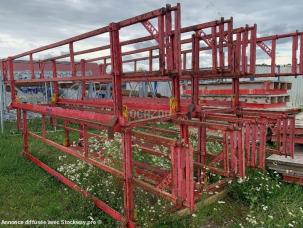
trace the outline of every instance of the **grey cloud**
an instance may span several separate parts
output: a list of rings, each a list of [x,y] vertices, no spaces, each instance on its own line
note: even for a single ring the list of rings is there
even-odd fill
[[[18,0],[0,0],[0,56],[6,56],[10,55],[63,39],[100,27],[104,26],[113,21],[118,21],[148,11],[165,6],[165,3],[176,4],[176,1],[134,0],[120,0],[116,1],[110,0],[33,0],[22,1]],[[253,1],[237,0],[181,0],[182,14],[182,26],[186,26],[217,19],[222,16],[228,18],[233,15],[235,26],[240,26],[257,23],[259,35],[266,35],[289,32],[297,29],[303,31],[303,23],[300,19],[303,8],[303,2],[296,0],[257,0]],[[135,26],[126,34],[121,34],[128,38],[143,34]]]

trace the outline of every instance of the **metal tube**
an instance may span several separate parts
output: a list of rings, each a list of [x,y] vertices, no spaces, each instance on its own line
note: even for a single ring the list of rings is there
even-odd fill
[[[97,207],[116,220],[121,222],[126,225],[126,218],[123,216],[118,212],[112,208],[110,207],[104,202],[94,196],[85,190],[80,187],[76,184],[53,169],[48,166],[44,163],[32,155],[28,153],[23,154],[30,160],[38,166],[43,169],[48,173],[56,178],[57,180],[66,185],[72,189],[80,193],[85,197],[91,199],[89,200],[93,201],[96,206]]]

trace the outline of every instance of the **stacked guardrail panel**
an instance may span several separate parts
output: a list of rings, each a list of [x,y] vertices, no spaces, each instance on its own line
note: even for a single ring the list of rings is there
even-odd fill
[[[185,207],[193,211],[197,200],[201,199],[202,193],[212,188],[212,184],[207,182],[207,173],[215,173],[227,178],[245,177],[245,166],[265,168],[266,131],[271,128],[279,144],[271,153],[293,154],[291,119],[296,110],[280,113],[243,109],[240,98],[241,93],[240,79],[252,77],[268,77],[284,75],[275,71],[276,39],[288,37],[292,40],[293,48],[292,65],[297,64],[295,60],[299,54],[300,66],[303,66],[303,43],[300,42],[300,52],[297,52],[299,39],[303,39],[301,32],[257,38],[257,25],[233,28],[233,18],[217,20],[181,28],[181,9],[178,3],[175,7],[171,5],[140,15],[61,41],[15,55],[2,60],[2,70],[5,83],[10,87],[12,103],[9,107],[17,110],[18,126],[23,132],[23,154],[29,159],[62,182],[90,199],[104,212],[127,227],[135,227],[134,202],[134,188],[138,187],[171,201],[175,208]],[[35,157],[30,152],[29,136],[64,153],[82,160],[114,176],[123,182],[123,213],[117,211]],[[201,81],[212,79],[231,79],[233,100],[228,107],[205,108],[201,106],[199,92]],[[128,82],[149,82],[159,81],[171,83],[172,98],[130,98],[122,96],[122,84]],[[108,161],[114,161],[113,156],[102,153],[92,154],[89,149],[89,137],[95,137],[100,141],[112,138],[115,131],[121,134],[120,152],[121,162],[118,167],[112,167]],[[43,104],[24,103],[18,100],[17,87],[51,83],[53,90],[51,101]],[[86,93],[88,84],[95,82],[111,85],[111,96],[101,99],[89,98]],[[265,51],[271,59],[272,71],[267,74],[257,74],[255,70],[257,46]],[[137,142],[141,153],[166,159],[170,162],[170,168],[164,169],[150,160],[142,162],[134,158],[134,142]],[[80,83],[82,90],[80,99],[68,99],[61,97],[60,88],[66,83]],[[107,40],[103,45],[83,50],[75,49],[77,42],[101,35]],[[47,118],[51,118],[51,123],[63,129],[64,142],[59,143],[49,137],[45,127]],[[29,79],[19,79],[15,77],[14,63],[21,58],[28,58]],[[121,31],[126,32],[133,24],[141,24],[141,28],[148,35],[125,41],[121,35]],[[29,112],[41,113],[41,135],[29,130],[27,116]],[[51,51],[57,48],[67,48],[68,53],[45,59],[35,59],[43,51]],[[57,72],[57,63],[69,58],[70,76],[62,78]],[[180,87],[181,80],[191,82],[191,93],[189,98],[181,100]],[[95,62],[99,65],[96,75],[86,75],[87,64]],[[70,146],[70,132],[76,132],[79,136],[79,145],[75,147]],[[165,129],[160,130],[157,126],[157,122],[174,125],[174,130]],[[219,146],[215,153],[209,150],[207,143],[215,141]],[[45,77],[45,64],[51,64],[52,77]],[[303,68],[292,67],[291,75],[302,74]],[[166,148],[164,155],[151,146],[156,145]],[[95,131],[107,131],[107,138],[96,135]],[[208,60],[200,58],[205,52],[211,53]],[[191,132],[195,132],[195,140],[191,141]],[[206,68],[201,65],[211,62]],[[144,70],[138,66],[143,63]]]
[[[244,81],[240,82],[239,88],[239,92],[240,96],[239,99],[241,107],[248,108],[260,108],[265,109],[286,107],[290,99],[288,92],[291,88],[291,83],[285,82],[257,80],[255,81]],[[200,83],[199,90],[200,104],[206,106],[219,106],[226,107],[231,106],[233,97],[232,82],[225,81],[227,82],[208,82]],[[185,97],[191,95],[191,89],[190,85],[185,87],[184,92]]]

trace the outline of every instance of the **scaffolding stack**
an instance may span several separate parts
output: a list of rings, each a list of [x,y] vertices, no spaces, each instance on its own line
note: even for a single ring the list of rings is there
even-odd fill
[[[181,28],[181,4],[171,5],[146,13],[64,40],[15,55],[2,60],[2,70],[5,84],[10,87],[12,101],[9,108],[17,110],[17,126],[23,133],[23,155],[63,183],[91,199],[97,207],[127,227],[135,227],[134,208],[134,188],[139,187],[173,203],[175,208],[188,208],[194,212],[196,202],[200,200],[203,192],[212,188],[205,182],[206,172],[214,173],[226,178],[245,177],[245,167],[265,169],[266,153],[289,156],[294,157],[294,139],[295,121],[294,116],[299,110],[269,111],[243,108],[240,101],[241,88],[240,79],[255,77],[297,76],[303,74],[303,33],[299,32],[265,37],[257,37],[257,25],[233,28],[233,18],[217,20]],[[124,181],[124,213],[120,213],[47,165],[31,154],[29,136],[96,167]],[[89,151],[89,137],[97,137],[94,132],[106,130],[110,139],[115,131],[122,134],[121,153],[124,162],[120,168],[112,167],[105,163],[103,153],[93,154]],[[231,102],[225,107],[200,103],[199,91],[200,81],[215,79],[231,79]],[[170,82],[172,93],[171,98],[144,98],[123,96],[122,87],[125,82]],[[49,102],[42,104],[22,102],[18,99],[17,88],[42,84],[52,85],[52,96]],[[291,72],[285,73],[276,72],[276,41],[283,38],[291,39],[292,45]],[[133,157],[133,147],[135,141],[144,153],[164,158],[170,161],[170,170],[165,170],[148,163],[136,161]],[[87,85],[94,82],[111,85],[111,98],[94,99],[87,96]],[[61,98],[60,87],[67,83],[81,83],[81,95],[79,99]],[[45,127],[47,118],[51,118],[53,123],[62,128],[64,133],[64,142],[61,144],[49,138]],[[271,72],[258,74],[255,70],[258,49],[264,51],[271,60]],[[21,59],[27,59],[31,77],[26,79],[16,79],[14,72],[15,62]],[[75,46],[79,42],[101,36],[109,42],[105,45],[84,50],[76,50]],[[28,112],[41,113],[41,135],[28,130]],[[147,36],[137,37],[130,40],[123,40],[122,32],[127,32],[133,25],[140,25],[142,29],[148,32]],[[54,50],[60,47],[68,47],[68,53],[44,59],[35,59],[41,52]],[[70,76],[61,78],[57,73],[57,65],[66,58],[70,67]],[[187,98],[180,97],[180,81],[187,81],[191,83],[191,92]],[[82,141],[81,146],[70,147],[70,135],[73,131],[78,133]],[[207,150],[207,143],[214,141],[221,145],[220,151],[215,154]],[[87,75],[86,67],[92,63],[98,64],[98,70],[92,75]],[[177,130],[162,129],[156,126],[157,122],[173,124]],[[275,147],[267,148],[268,132],[273,133],[275,140]],[[45,77],[44,68],[45,64],[51,64],[52,77]],[[150,145],[157,145],[167,148],[168,152],[164,154],[153,149]],[[190,132],[196,132],[197,144],[195,149],[190,141]],[[83,56],[92,53],[95,57],[87,58]],[[160,133],[168,134],[173,137],[164,136]]]

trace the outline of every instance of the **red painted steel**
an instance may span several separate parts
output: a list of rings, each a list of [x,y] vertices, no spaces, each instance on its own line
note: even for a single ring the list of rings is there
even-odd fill
[[[88,198],[92,200],[96,206],[97,207],[116,220],[122,222],[122,224],[127,224],[126,219],[125,217],[124,217],[118,212],[112,208],[107,205],[106,203],[95,197],[91,194],[80,187],[76,184],[53,169],[48,166],[38,159],[29,153],[24,153],[25,158],[26,157],[38,166],[43,169],[51,175],[55,177],[56,179],[69,187],[74,190],[82,194],[83,196]]]
[[[16,109],[18,128],[23,130],[23,154],[36,164],[65,184],[93,200],[99,208],[128,227],[135,227],[134,202],[134,185],[172,202],[176,208],[187,207],[192,211],[195,207],[194,203],[203,191],[212,188],[206,183],[208,173],[214,173],[227,177],[245,177],[245,168],[250,167],[264,169],[266,152],[294,156],[295,129],[294,110],[275,112],[250,109],[246,107],[254,108],[258,105],[240,101],[240,94],[267,92],[271,94],[276,92],[266,87],[261,90],[240,90],[240,79],[252,77],[295,76],[303,73],[303,46],[302,42],[303,34],[299,32],[265,37],[257,37],[257,25],[233,28],[233,18],[213,21],[182,28],[180,4],[159,9],[131,18],[55,43],[3,59],[1,65],[5,83],[10,87],[12,103],[10,107]],[[29,153],[29,136],[61,151],[84,161],[124,181],[124,215],[120,214],[43,163]],[[95,135],[90,130],[108,130],[108,138],[112,138],[114,132],[121,132],[122,139],[123,166],[118,170],[103,163],[105,158],[101,152],[93,156],[89,151],[89,138]],[[131,98],[123,96],[122,85],[126,82],[154,82],[157,81],[170,82],[172,94],[170,98]],[[207,79],[231,79],[233,88],[219,92],[232,95],[231,101],[223,102],[204,101],[199,96],[200,81]],[[53,95],[51,103],[39,104],[21,103],[17,98],[16,87],[47,83],[53,84]],[[287,73],[276,72],[276,60],[277,40],[290,37],[292,44],[291,72]],[[144,153],[171,161],[171,169],[167,170],[134,160],[132,148],[135,142]],[[110,99],[92,99],[85,95],[88,83],[111,83]],[[74,50],[78,41],[101,35],[108,35],[109,44],[84,50]],[[64,141],[62,145],[47,138],[46,125],[46,117],[51,117],[55,125],[64,129]],[[267,53],[271,61],[271,72],[263,74],[256,73],[257,46]],[[126,30],[133,24],[141,24],[151,35],[123,41],[120,32]],[[76,82],[82,85],[81,98],[72,100],[60,97],[60,87]],[[27,112],[42,113],[42,136],[29,132],[27,121]],[[41,60],[34,60],[37,53],[59,47],[68,45],[68,53]],[[20,57],[29,57],[29,62],[22,62],[30,72],[29,79],[17,79],[14,74]],[[74,148],[70,147],[69,134],[71,130],[77,132],[82,140],[82,145]],[[191,98],[181,99],[180,88],[181,81],[191,81],[192,91],[185,91]],[[156,122],[170,122],[177,126],[177,130],[160,130],[154,126]],[[63,77],[57,73],[63,69],[60,59],[68,58],[69,76]],[[269,130],[272,132],[272,139],[276,145],[276,149],[267,148],[266,143]],[[207,145],[211,142],[220,145],[220,151],[212,152]],[[193,131],[197,136],[197,148],[193,148],[190,138]],[[168,154],[154,150],[153,145],[159,145],[167,148]],[[95,57],[79,59],[79,55],[92,53]],[[200,57],[207,52],[211,53],[208,61]],[[71,128],[69,123],[78,123],[79,129]],[[297,52],[299,48],[299,70],[297,70]],[[51,69],[52,75],[47,77],[45,71]],[[146,70],[138,67],[145,61]],[[125,69],[129,64],[134,64],[130,71]],[[91,70],[93,75],[86,75],[87,70]],[[124,45],[130,47],[127,51],[123,50]],[[57,120],[63,120],[63,124],[57,124]],[[136,129],[144,126],[146,131]],[[101,51],[111,53],[101,55]],[[142,175],[144,179],[139,179],[137,175]],[[189,34],[190,38],[181,38]],[[278,106],[282,102],[270,105]],[[202,66],[209,61],[209,66]],[[147,45],[148,41],[154,44]],[[173,136],[168,137],[161,134]]]

